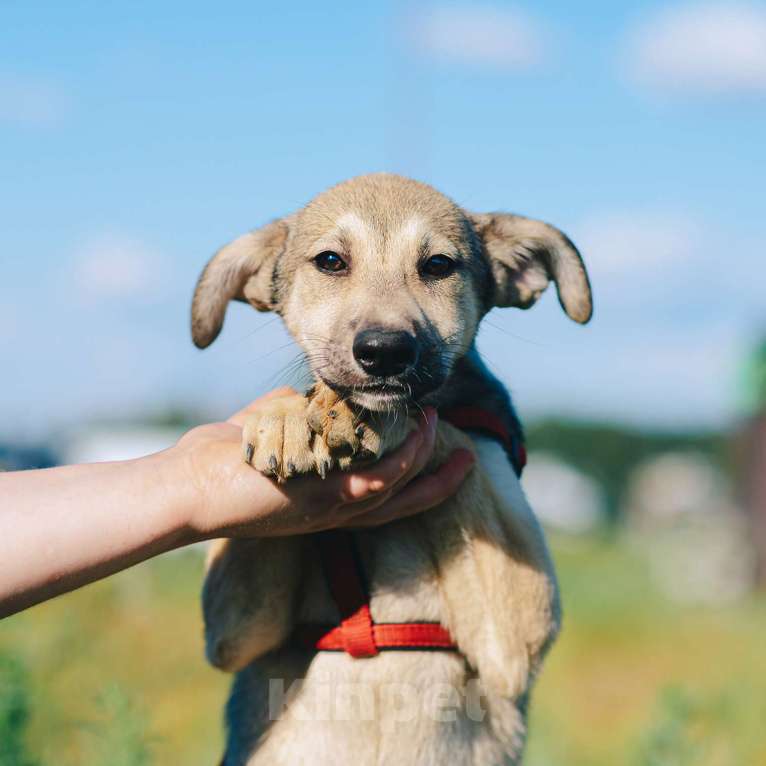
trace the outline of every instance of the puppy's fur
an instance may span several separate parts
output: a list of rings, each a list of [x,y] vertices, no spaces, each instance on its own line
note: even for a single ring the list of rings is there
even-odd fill
[[[293,645],[288,638],[297,623],[337,623],[338,617],[310,537],[220,541],[211,552],[203,599],[208,659],[216,666],[237,673],[228,707],[227,764],[514,764],[520,761],[526,733],[526,710],[532,682],[559,628],[560,614],[556,579],[543,535],[501,446],[486,438],[468,435],[440,421],[431,470],[458,446],[474,450],[478,462],[455,496],[434,510],[355,535],[370,591],[375,622],[439,621],[449,629],[460,651],[385,651],[372,658],[354,659],[343,653],[315,652]],[[471,214],[427,185],[393,175],[377,174],[353,179],[322,193],[299,212],[238,238],[215,254],[199,280],[192,307],[192,338],[202,348],[218,336],[229,299],[245,300],[259,310],[277,311],[305,352],[317,383],[309,396],[297,395],[266,401],[244,427],[243,455],[254,467],[282,481],[297,474],[352,466],[356,456],[376,457],[399,444],[412,424],[405,415],[414,404],[442,407],[479,404],[496,412],[514,432],[520,430],[508,394],[481,364],[473,344],[481,317],[493,306],[530,307],[553,280],[564,311],[577,322],[588,322],[592,309],[590,288],[581,257],[566,236],[548,224],[509,214]],[[367,374],[354,357],[354,338],[371,327],[406,333],[417,342],[417,360],[405,373],[383,377]],[[331,273],[318,267],[316,255],[330,251],[343,258],[344,269]],[[447,255],[455,268],[433,277],[424,265],[435,255]],[[300,679],[282,703],[278,693]]]

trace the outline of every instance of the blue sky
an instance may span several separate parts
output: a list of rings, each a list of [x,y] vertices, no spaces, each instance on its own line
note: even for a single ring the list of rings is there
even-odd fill
[[[737,370],[746,349],[766,323],[764,261],[764,171],[766,167],[766,4],[547,2],[520,4],[291,3],[287,4],[105,3],[6,2],[0,9],[0,359],[3,368],[0,435],[36,437],[92,417],[121,417],[169,406],[195,407],[219,416],[276,383],[296,351],[276,322],[243,306],[232,306],[222,338],[206,353],[194,350],[188,336],[188,304],[197,274],[216,247],[244,231],[293,210],[328,185],[358,173],[388,169],[421,178],[473,210],[504,209],[544,218],[566,230],[582,249],[595,286],[596,315],[587,329],[569,323],[550,294],[532,311],[494,311],[479,339],[490,365],[511,385],[523,416],[559,413],[665,426],[722,424],[736,415]]]

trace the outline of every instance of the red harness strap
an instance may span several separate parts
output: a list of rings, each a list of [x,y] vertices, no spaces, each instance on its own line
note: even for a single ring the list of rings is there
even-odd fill
[[[375,657],[381,650],[424,649],[453,650],[457,648],[448,631],[440,623],[427,622],[405,623],[373,623],[361,566],[358,560],[352,532],[344,530],[331,530],[314,535],[328,586],[340,614],[340,624],[336,626],[322,625],[303,625],[296,628],[294,638],[299,644],[320,651],[344,651],[355,658]],[[496,438],[503,444],[519,475],[527,459],[520,438],[515,439],[501,420],[493,414],[480,408],[464,407],[441,413],[441,417],[459,428],[483,431]]]
[[[344,651],[356,658],[376,656],[381,650],[402,649],[456,649],[455,645],[446,629],[438,623],[423,622],[413,623],[374,623],[371,616],[369,600],[364,587],[359,564],[356,558],[352,533],[345,530],[331,530],[314,535],[330,591],[340,613],[341,623],[337,626],[313,625],[299,626],[294,635],[300,644],[321,651]]]

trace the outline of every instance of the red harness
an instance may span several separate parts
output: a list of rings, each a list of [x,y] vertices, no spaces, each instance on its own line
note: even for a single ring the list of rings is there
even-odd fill
[[[453,650],[457,648],[448,631],[440,623],[428,622],[406,623],[375,623],[372,619],[367,591],[352,532],[344,530],[331,530],[314,535],[329,588],[342,619],[338,626],[318,625],[301,625],[296,629],[295,638],[299,644],[320,651],[344,651],[356,659],[375,656],[382,650],[430,649]],[[500,418],[489,411],[473,407],[463,407],[440,412],[440,417],[458,428],[482,432],[498,440],[504,446],[518,476],[526,463],[526,454],[520,434],[512,434]]]

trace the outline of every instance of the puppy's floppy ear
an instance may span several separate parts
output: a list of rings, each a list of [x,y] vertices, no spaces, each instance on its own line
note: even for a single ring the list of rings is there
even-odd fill
[[[204,348],[214,341],[220,332],[229,301],[233,299],[248,302],[259,311],[268,311],[276,308],[272,291],[272,278],[275,265],[286,244],[292,216],[272,222],[261,228],[243,235],[216,252],[203,271],[197,283],[192,303],[192,338],[197,347]]]
[[[592,314],[592,298],[588,275],[578,250],[563,232],[544,222],[510,214],[489,213],[468,215],[490,261],[494,279],[494,304],[499,307],[516,306],[525,309],[531,307],[539,298],[551,280],[555,281],[560,304],[569,317],[580,324],[588,322]]]

